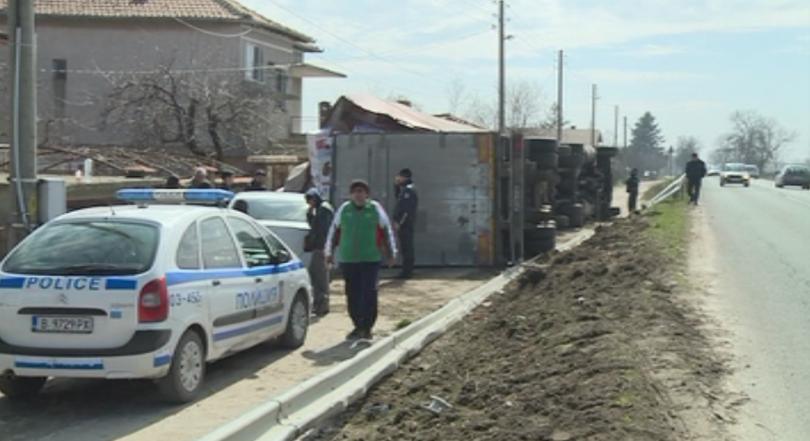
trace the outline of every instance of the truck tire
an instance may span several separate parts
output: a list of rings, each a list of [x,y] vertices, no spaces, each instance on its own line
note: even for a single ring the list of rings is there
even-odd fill
[[[534,241],[526,241],[524,246],[527,256],[534,256],[546,253],[552,251],[556,248],[556,238],[551,238],[549,239],[540,240]]]
[[[570,145],[560,145],[557,149],[557,153],[561,158],[563,157],[567,157],[573,155],[573,151]]]
[[[579,228],[583,226],[585,222],[584,209],[584,205],[576,203],[570,206],[567,214],[569,218],[569,223],[570,227],[575,228]]]
[[[536,209],[530,210],[525,213],[525,218],[524,220],[528,223],[535,225],[545,222],[553,220],[553,214],[551,206],[547,205],[542,205],[541,207]]]
[[[45,385],[47,377],[20,377],[13,375],[0,376],[0,391],[8,398],[14,400],[20,400],[29,399],[37,395]]]
[[[555,221],[557,229],[564,229],[569,228],[570,224],[570,221],[568,216],[564,215],[556,215],[555,217]]]
[[[282,347],[289,349],[296,349],[300,347],[304,344],[308,332],[309,322],[309,308],[307,299],[302,293],[298,293],[295,298],[290,308],[289,316],[284,334],[280,337],[279,342]]]
[[[556,141],[552,140],[538,139],[533,140],[527,140],[525,148],[526,148],[528,155],[529,160],[537,161],[537,156],[548,153],[555,153],[556,151],[557,145]]]
[[[551,226],[544,224],[538,224],[532,228],[528,228],[524,230],[524,239],[528,242],[532,242],[536,241],[545,240],[556,237],[556,225]]]
[[[543,153],[536,155],[535,162],[538,170],[543,170],[556,169],[558,165],[558,155],[552,151],[548,153]]]
[[[581,168],[584,163],[584,156],[577,154],[571,154],[569,155],[560,155],[558,161],[558,166],[561,168],[569,168],[576,169]]]
[[[187,403],[194,400],[199,394],[205,378],[206,362],[205,347],[199,334],[193,330],[187,330],[180,339],[174,352],[170,369],[167,375],[158,381],[158,386],[163,397],[168,401],[174,403]]]

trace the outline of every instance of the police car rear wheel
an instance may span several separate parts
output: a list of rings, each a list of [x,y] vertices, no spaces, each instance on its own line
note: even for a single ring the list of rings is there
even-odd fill
[[[20,377],[13,375],[0,376],[0,392],[7,397],[11,399],[23,399],[32,397],[38,394],[45,384],[47,379],[46,377]]]
[[[167,400],[180,403],[189,402],[196,398],[205,375],[205,351],[201,339],[197,333],[192,331],[187,331],[180,340],[174,354],[171,368],[167,376],[159,381],[159,385],[161,392]]]
[[[289,317],[286,329],[279,342],[282,347],[290,349],[296,349],[300,347],[304,344],[307,335],[309,323],[309,309],[304,295],[298,294],[295,298],[290,310]]]

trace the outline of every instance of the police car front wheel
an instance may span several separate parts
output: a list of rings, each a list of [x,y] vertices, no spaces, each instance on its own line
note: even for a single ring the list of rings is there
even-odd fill
[[[290,309],[287,325],[285,332],[281,337],[279,342],[282,347],[289,349],[296,349],[300,347],[304,344],[307,334],[309,323],[309,309],[305,294],[299,292],[296,296]]]
[[[176,348],[172,359],[172,363],[169,373],[157,383],[164,397],[171,402],[184,403],[195,399],[199,391],[205,375],[205,349],[199,334],[190,330],[182,336]]]
[[[20,377],[13,375],[4,375],[0,377],[0,392],[7,397],[11,399],[25,399],[36,395],[44,387],[47,377]]]

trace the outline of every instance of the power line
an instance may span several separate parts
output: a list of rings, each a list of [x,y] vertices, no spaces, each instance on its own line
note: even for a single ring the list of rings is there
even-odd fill
[[[273,0],[268,0],[268,2],[294,16],[314,26],[321,31],[346,44],[359,50],[367,55],[389,64],[405,72],[418,76],[422,78],[425,74],[408,69],[386,59],[364,48],[359,46],[352,41],[337,34],[323,27],[318,23],[310,19],[300,15],[288,8],[279,4]]]
[[[174,20],[183,25],[201,33],[211,36],[222,38],[240,38],[245,36],[251,33],[252,29],[247,30],[239,33],[233,34],[225,34],[207,30],[196,26],[181,19],[182,18],[174,17]]]

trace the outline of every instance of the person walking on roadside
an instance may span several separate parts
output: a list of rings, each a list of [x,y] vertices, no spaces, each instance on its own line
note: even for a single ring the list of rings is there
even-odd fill
[[[705,162],[698,158],[698,153],[693,153],[691,161],[688,161],[685,168],[685,172],[687,180],[687,189],[690,199],[689,203],[691,204],[698,205],[702,180],[706,176],[707,172]]]
[[[307,220],[310,227],[310,231],[305,238],[304,251],[311,252],[311,258],[308,270],[313,288],[314,300],[313,310],[316,316],[325,316],[329,311],[329,271],[324,250],[328,234],[333,221],[333,212],[323,201],[318,190],[314,188],[306,191],[305,198],[309,208],[307,212]]]
[[[390,221],[382,206],[377,201],[369,200],[370,190],[368,183],[362,180],[354,180],[350,186],[350,200],[342,204],[337,211],[328,233],[324,251],[330,265],[335,261],[335,250],[343,274],[349,314],[354,324],[354,330],[346,336],[348,340],[372,339],[372,330],[377,318],[378,296],[378,276],[383,256],[387,255],[389,267],[394,264],[397,254],[397,249]]]
[[[399,245],[402,257],[402,270],[398,277],[402,279],[407,279],[412,277],[415,259],[414,242],[414,230],[418,206],[418,197],[412,179],[412,173],[410,169],[404,168],[399,172],[395,178],[395,193],[397,200],[393,217],[394,227],[397,233],[399,241]]]
[[[626,190],[628,194],[628,214],[632,214],[636,212],[637,202],[638,198],[640,181],[638,175],[638,169],[635,168],[631,170],[630,177],[625,181],[626,186]]]

